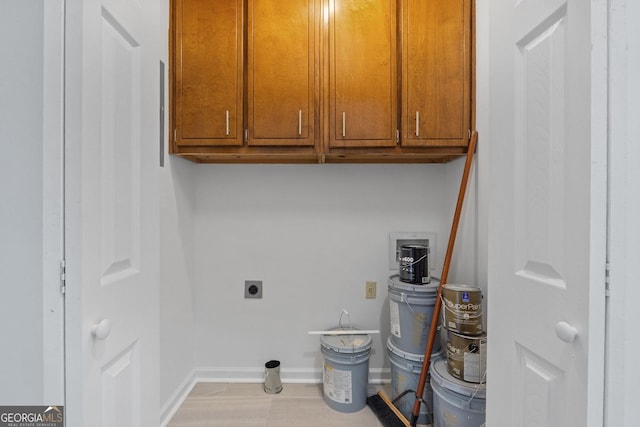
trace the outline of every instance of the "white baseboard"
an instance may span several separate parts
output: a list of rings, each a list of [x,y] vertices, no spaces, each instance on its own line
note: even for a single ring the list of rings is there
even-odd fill
[[[243,383],[260,383],[264,381],[264,367],[254,368],[228,368],[200,367],[193,370],[185,379],[162,407],[161,414],[161,427],[165,427],[182,404],[197,382]],[[280,370],[281,383],[296,383],[303,384],[322,383],[322,369],[302,369],[291,368]],[[369,384],[385,384],[390,383],[390,368],[378,369],[369,370]]]
[[[174,392],[161,408],[160,427],[166,427],[170,421],[182,404],[197,382],[195,374],[196,370],[194,369],[176,389]]]
[[[218,382],[241,383],[260,383],[264,381],[264,368],[222,368],[202,367],[195,370],[196,382]],[[280,372],[280,378],[283,383],[300,383],[304,384],[321,383],[323,373],[321,369],[309,369],[283,368]],[[369,374],[369,383],[374,384],[382,384],[390,382],[390,369],[387,368],[383,369],[370,369]]]

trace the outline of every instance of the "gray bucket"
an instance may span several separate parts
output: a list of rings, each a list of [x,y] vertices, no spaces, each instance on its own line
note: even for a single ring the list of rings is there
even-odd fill
[[[407,353],[424,354],[429,333],[439,285],[439,280],[432,279],[430,283],[425,285],[411,284],[400,281],[398,274],[388,278],[388,286],[390,313],[390,323],[391,339],[395,347]],[[432,353],[438,353],[441,347],[440,340],[436,338]]]
[[[393,404],[407,419],[411,419],[412,412],[415,401],[415,394],[419,381],[424,355],[413,354],[404,352],[396,347],[389,338],[387,341],[387,351],[391,364],[392,399],[396,398],[403,392],[407,390],[413,390],[414,392],[408,393]],[[426,424],[432,424],[433,402],[432,390],[428,382],[424,388],[422,395],[424,402],[420,407],[420,411],[417,423],[421,425]],[[440,354],[432,354],[431,359],[431,363],[440,358]]]
[[[465,382],[455,378],[448,373],[445,359],[440,359],[431,364],[430,370],[431,378],[431,387],[433,391],[434,427],[485,427],[486,392],[484,384],[477,384]]]
[[[328,406],[337,411],[347,413],[356,412],[366,407],[369,367],[369,358],[373,339],[368,335],[322,335],[321,340],[321,351],[324,356],[323,383],[323,397]]]

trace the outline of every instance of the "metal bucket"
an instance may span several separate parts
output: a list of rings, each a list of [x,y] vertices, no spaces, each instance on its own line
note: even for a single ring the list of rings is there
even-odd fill
[[[451,375],[460,380],[476,383],[482,383],[486,382],[487,342],[486,334],[478,336],[467,336],[455,333],[451,331],[447,331],[447,370]]]
[[[482,293],[479,287],[467,285],[449,284],[445,284],[442,289],[443,307],[443,322],[445,329],[458,333],[466,335],[481,335],[483,332],[483,314]]]

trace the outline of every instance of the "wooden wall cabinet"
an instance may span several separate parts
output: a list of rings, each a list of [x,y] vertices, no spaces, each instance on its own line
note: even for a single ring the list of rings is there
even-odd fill
[[[316,117],[314,108],[315,84],[316,45],[315,20],[317,16],[315,9],[315,1],[285,0],[253,0],[249,2],[248,19],[248,65],[247,69],[248,85],[248,146],[314,146]]]
[[[407,147],[468,146],[471,123],[471,0],[403,0],[402,57],[402,145]]]
[[[171,145],[171,152],[197,162],[318,162],[316,123],[319,112],[315,109],[318,54],[316,44],[319,14],[317,10],[320,0],[173,0],[172,62],[174,83],[171,92],[173,111],[174,139]]]
[[[174,46],[175,59],[174,64],[176,96],[172,97],[172,101],[175,124],[174,142],[175,148],[195,146],[242,146],[243,106],[243,57],[242,53],[243,35],[242,0],[224,1],[194,0],[175,0],[175,30],[177,42]]]
[[[465,154],[473,124],[472,0],[171,0],[170,53],[170,118],[173,134],[170,152],[197,162],[301,163],[334,162],[444,162]]]
[[[328,57],[329,73],[329,148],[395,147],[396,143],[396,132],[398,128],[397,107],[396,6],[396,0],[330,0],[329,10],[334,12],[329,18],[329,53]]]

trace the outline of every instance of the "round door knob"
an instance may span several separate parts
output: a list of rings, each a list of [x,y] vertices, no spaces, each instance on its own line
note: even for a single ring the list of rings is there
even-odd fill
[[[578,330],[566,322],[562,321],[557,323],[555,327],[555,331],[558,337],[564,342],[568,343],[572,343],[578,335]]]
[[[92,327],[91,332],[92,336],[97,340],[102,340],[106,339],[109,335],[111,331],[111,323],[109,319],[102,319],[100,322]]]

